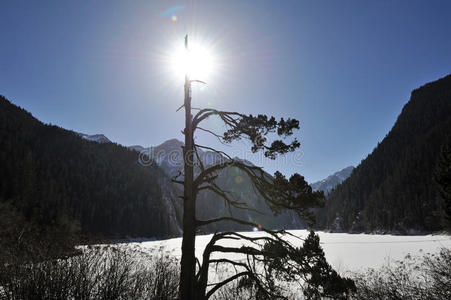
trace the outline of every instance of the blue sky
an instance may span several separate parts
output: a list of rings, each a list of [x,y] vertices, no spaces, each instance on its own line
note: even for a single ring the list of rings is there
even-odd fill
[[[287,174],[299,172],[311,183],[349,165],[356,165],[370,153],[389,131],[413,89],[451,73],[451,1],[442,1],[169,1],[0,1],[0,92],[16,104],[25,108],[42,121],[87,134],[102,133],[115,142],[126,145],[156,145],[170,138],[182,139],[183,112],[175,113],[183,98],[183,86],[180,78],[168,70],[166,59],[176,42],[181,43],[186,33],[210,46],[219,64],[203,88],[196,87],[193,91],[193,106],[212,107],[249,113],[265,113],[280,117],[293,117],[300,120],[301,130],[296,135],[302,143],[298,153],[273,162],[264,162],[260,155],[252,155],[247,152],[248,144],[240,142],[229,147],[218,144],[215,139],[200,134],[197,142],[215,146],[264,166],[270,173],[277,169]],[[219,131],[223,128],[214,119],[206,125]],[[174,13],[177,17],[176,23],[171,18]]]

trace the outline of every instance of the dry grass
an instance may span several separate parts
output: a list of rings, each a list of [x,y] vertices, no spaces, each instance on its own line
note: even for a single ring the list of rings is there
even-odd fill
[[[385,266],[379,269],[370,269],[365,273],[354,274],[354,278],[357,288],[356,299],[451,299],[451,249],[442,248],[440,252],[435,254],[426,254],[423,256],[415,256],[407,255],[403,261],[399,261],[390,266]]]
[[[44,261],[44,262],[0,266],[0,299],[146,299],[177,299],[179,279],[178,272],[178,263],[161,252],[150,255],[122,250],[114,247],[94,248],[82,255],[66,259]]]

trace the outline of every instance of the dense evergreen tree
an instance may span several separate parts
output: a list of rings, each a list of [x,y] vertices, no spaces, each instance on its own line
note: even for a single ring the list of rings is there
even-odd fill
[[[413,91],[409,102],[405,105],[394,126],[384,139],[377,146],[371,154],[355,169],[350,177],[329,194],[325,209],[319,211],[318,218],[320,227],[353,231],[397,231],[404,232],[410,229],[423,230],[440,230],[442,226],[440,218],[442,208],[440,204],[439,186],[434,180],[434,172],[440,150],[451,130],[451,75],[425,85]]]
[[[439,186],[440,201],[440,205],[442,214],[441,215],[444,225],[448,231],[451,231],[451,138],[448,138],[447,142],[443,145],[440,154],[435,171],[435,179]]]

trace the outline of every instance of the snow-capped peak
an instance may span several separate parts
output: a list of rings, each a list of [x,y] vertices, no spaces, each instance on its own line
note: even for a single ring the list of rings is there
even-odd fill
[[[349,166],[335,173],[320,181],[311,184],[312,189],[315,190],[319,190],[323,191],[326,195],[339,184],[348,178],[351,174],[354,168],[353,166]]]
[[[111,142],[105,135],[101,134],[87,135],[89,134],[78,133],[82,138],[87,140],[99,143],[111,143]]]

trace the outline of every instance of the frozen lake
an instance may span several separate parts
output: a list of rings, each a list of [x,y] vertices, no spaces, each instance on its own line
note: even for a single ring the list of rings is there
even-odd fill
[[[402,259],[409,253],[413,255],[424,253],[433,253],[438,251],[441,247],[451,248],[451,236],[445,235],[428,235],[410,236],[388,235],[335,233],[317,232],[319,236],[328,261],[335,269],[341,273],[348,271],[357,271],[369,267],[376,267]],[[121,244],[120,247],[135,247],[146,252],[162,249],[175,257],[179,258],[181,254],[181,238],[175,238],[166,240],[136,243]],[[203,249],[210,239],[212,235],[201,235],[196,237],[196,256],[201,258]],[[308,230],[289,230],[290,233],[304,239],[308,234]],[[298,246],[302,244],[302,241],[293,237],[287,235],[286,238],[294,245]],[[243,234],[251,236],[260,236],[265,234],[261,232],[247,232]],[[240,243],[228,240],[226,246],[239,246]],[[235,259],[241,259],[242,257],[229,255],[228,257]],[[226,256],[221,253],[221,257]]]

